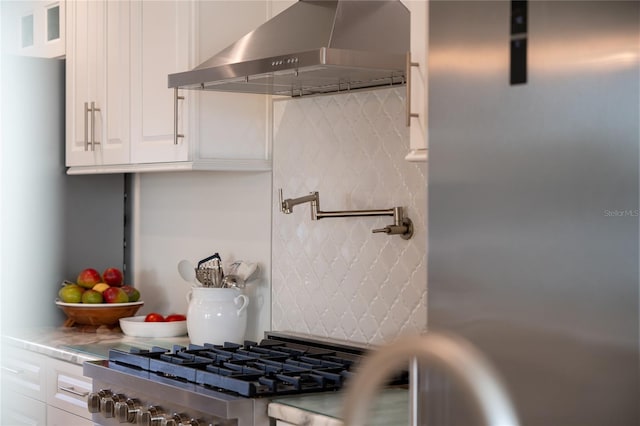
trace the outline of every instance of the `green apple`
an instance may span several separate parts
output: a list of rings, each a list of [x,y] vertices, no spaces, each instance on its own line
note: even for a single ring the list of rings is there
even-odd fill
[[[82,295],[85,290],[81,287],[75,284],[66,285],[59,290],[58,295],[61,301],[65,303],[81,303],[82,299]]]
[[[102,294],[98,291],[91,289],[90,290],[86,290],[82,295],[82,303],[91,304],[99,303],[103,303],[103,298]]]

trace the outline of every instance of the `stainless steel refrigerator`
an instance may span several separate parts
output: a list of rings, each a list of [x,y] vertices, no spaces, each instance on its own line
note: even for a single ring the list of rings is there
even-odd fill
[[[640,92],[640,3],[636,1],[468,1],[431,1],[429,23],[429,68],[428,323],[430,330],[443,329],[462,334],[486,354],[503,379],[523,425],[560,426],[626,426],[640,423],[639,358],[638,207]],[[437,425],[473,425],[476,420],[466,414],[465,403],[453,388],[439,397]]]

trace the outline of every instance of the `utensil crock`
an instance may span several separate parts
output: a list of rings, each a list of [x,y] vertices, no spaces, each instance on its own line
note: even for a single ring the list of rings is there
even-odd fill
[[[191,343],[198,345],[206,343],[221,344],[225,342],[243,343],[247,322],[247,314],[246,310],[250,299],[236,288],[195,287],[187,295],[188,308],[187,315],[187,329]]]

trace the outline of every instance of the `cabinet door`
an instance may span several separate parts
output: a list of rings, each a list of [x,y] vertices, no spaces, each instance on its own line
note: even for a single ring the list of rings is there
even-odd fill
[[[3,394],[10,393],[18,393],[29,397],[35,400],[45,401],[46,397],[45,392],[46,377],[45,372],[47,358],[45,356],[19,348],[7,347],[3,353],[2,364],[2,386]]]
[[[418,115],[410,119],[410,151],[406,158],[410,161],[426,161],[428,142],[428,106],[427,102],[428,96],[427,72],[428,38],[428,2],[423,0],[404,0],[403,2],[411,14],[411,27],[410,42],[411,62],[415,64],[411,67],[410,98],[407,107],[411,113]]]
[[[189,160],[189,144],[193,137],[189,129],[189,117],[188,110],[194,92],[183,91],[179,94],[185,98],[178,102],[178,133],[185,135],[174,143],[174,90],[168,88],[168,74],[188,70],[193,66],[192,55],[193,28],[192,21],[194,2],[190,1],[174,0],[176,1],[136,1],[132,3],[131,78],[131,128],[132,132],[131,159],[132,163],[143,163],[185,161]]]
[[[78,166],[128,163],[129,155],[129,101],[128,70],[130,58],[129,51],[129,13],[130,3],[126,1],[115,2],[79,0],[67,3],[67,35],[66,104],[67,124],[66,159],[67,166]]]
[[[81,417],[57,408],[51,406],[47,406],[47,426],[93,426],[94,424],[91,420]]]
[[[103,10],[106,17],[103,24],[105,29],[101,43],[103,51],[101,58],[103,62],[99,67],[100,75],[98,99],[103,107],[100,112],[100,125],[101,143],[98,150],[98,164],[124,164],[129,163],[130,139],[130,68],[131,59],[130,50],[130,14],[132,5],[130,1],[122,0],[118,1],[104,1]]]
[[[23,395],[6,390],[8,391],[3,391],[1,416],[0,420],[2,425],[21,426],[47,426],[47,407],[45,403]]]
[[[95,153],[89,145],[89,112],[85,109],[90,106],[90,102],[97,102],[97,90],[99,54],[97,50],[97,35],[103,31],[99,2],[83,1],[67,2],[67,44],[66,77],[66,166],[96,164]]]
[[[199,159],[265,159],[269,157],[267,125],[270,111],[270,96],[236,93],[210,92],[198,92],[197,120],[198,124],[198,143],[194,148],[194,158]],[[281,6],[258,0],[240,1],[228,1],[198,2],[197,22],[198,32],[198,63],[201,63],[265,22],[271,13],[271,6]]]
[[[82,366],[54,359],[48,359],[49,363],[47,369],[47,404],[58,408],[78,416],[90,419],[91,416],[87,408],[87,397],[91,391],[92,385],[91,379],[83,376]]]

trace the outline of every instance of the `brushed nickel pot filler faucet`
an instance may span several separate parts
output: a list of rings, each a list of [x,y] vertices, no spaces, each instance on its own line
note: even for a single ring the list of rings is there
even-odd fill
[[[281,212],[288,214],[292,213],[293,207],[297,205],[309,202],[311,206],[311,219],[316,220],[328,217],[353,217],[376,216],[393,216],[394,223],[383,228],[373,230],[372,233],[385,233],[391,235],[400,235],[403,239],[407,240],[411,238],[413,234],[413,227],[412,222],[409,218],[404,216],[402,207],[394,207],[389,209],[375,210],[360,210],[338,211],[321,211],[319,204],[319,192],[312,192],[308,195],[297,198],[290,199],[283,199],[283,191],[279,188],[279,196]]]

